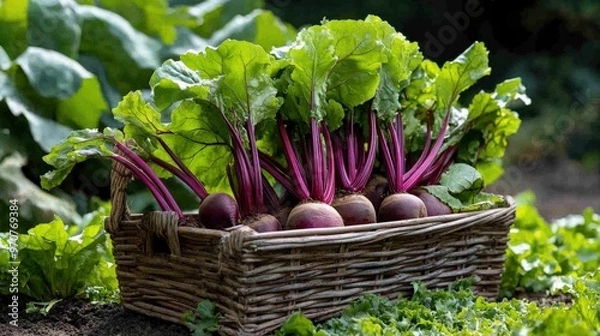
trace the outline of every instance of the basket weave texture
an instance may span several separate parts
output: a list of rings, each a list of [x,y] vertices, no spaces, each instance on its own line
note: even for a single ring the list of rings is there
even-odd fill
[[[421,281],[430,288],[444,288],[458,279],[475,276],[474,292],[489,299],[495,299],[498,294],[509,230],[515,215],[515,202],[508,196],[508,207],[489,210],[392,222],[337,228],[295,230],[267,233],[260,233],[243,226],[227,231],[178,226],[178,217],[172,212],[151,212],[143,214],[130,214],[126,205],[126,187],[130,178],[123,166],[116,164],[113,168],[111,186],[112,211],[105,224],[112,238],[123,305],[126,309],[181,324],[183,312],[194,310],[199,301],[208,299],[215,303],[220,314],[219,331],[222,335],[265,335],[273,332],[294,312],[301,310],[307,317],[319,321],[336,315],[352,301],[367,293],[375,293],[392,299],[412,292],[412,282]]]

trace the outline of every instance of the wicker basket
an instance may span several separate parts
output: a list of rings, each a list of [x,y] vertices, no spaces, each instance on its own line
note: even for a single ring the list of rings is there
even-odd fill
[[[106,222],[106,228],[112,238],[123,305],[126,309],[181,324],[184,311],[194,310],[199,300],[208,299],[215,303],[220,313],[220,333],[224,335],[265,335],[278,328],[291,313],[300,310],[309,318],[319,321],[336,315],[353,300],[366,293],[374,293],[391,298],[412,293],[412,281],[421,281],[431,288],[442,288],[461,278],[475,276],[474,291],[489,299],[495,299],[498,293],[509,229],[514,220],[515,202],[508,196],[509,206],[497,209],[402,221],[337,228],[282,231],[273,233],[258,233],[243,226],[230,232],[179,226],[177,215],[169,212],[153,212],[142,215],[128,213],[124,191],[129,179],[122,165],[114,165],[112,176],[112,212]]]

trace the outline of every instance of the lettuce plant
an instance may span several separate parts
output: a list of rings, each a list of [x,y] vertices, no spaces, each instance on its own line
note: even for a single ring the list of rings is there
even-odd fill
[[[18,242],[19,282],[19,293],[40,301],[46,302],[56,299],[61,299],[75,296],[84,297],[90,288],[107,293],[118,290],[115,265],[108,236],[104,229],[104,217],[108,214],[109,206],[104,206],[85,216],[81,223],[65,223],[59,216],[49,223],[41,223],[28,230],[27,234],[20,234]],[[0,240],[0,269],[9,269],[8,260],[3,258],[9,247],[3,236]],[[2,289],[8,291],[9,286],[3,274],[0,278],[2,285]]]

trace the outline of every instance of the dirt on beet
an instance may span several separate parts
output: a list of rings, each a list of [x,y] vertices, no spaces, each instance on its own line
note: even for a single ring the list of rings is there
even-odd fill
[[[184,326],[171,323],[129,311],[116,304],[92,304],[83,300],[67,299],[59,302],[53,306],[49,313],[45,316],[39,313],[25,314],[25,299],[21,297],[20,302],[18,321],[18,327],[14,327],[9,324],[11,318],[9,316],[9,297],[0,297],[1,304],[0,309],[0,336],[80,336],[84,335],[95,336],[139,336],[171,336],[190,335],[188,328]]]

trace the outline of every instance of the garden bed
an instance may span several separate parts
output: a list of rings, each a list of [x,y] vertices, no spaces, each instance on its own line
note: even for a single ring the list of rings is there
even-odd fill
[[[87,335],[91,336],[138,335],[156,336],[191,335],[186,327],[124,310],[121,306],[114,304],[93,304],[84,300],[70,299],[64,300],[56,304],[45,317],[40,313],[25,314],[25,300],[21,299],[19,327],[15,328],[1,329],[0,335],[15,336],[72,336]],[[540,294],[519,293],[517,297],[530,301],[535,301],[542,305],[549,305],[560,302],[570,302],[570,298],[564,295],[556,296],[551,296]],[[3,304],[0,308],[0,320],[1,324],[7,324],[8,307]],[[8,303],[8,297],[1,297],[0,301]]]

